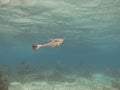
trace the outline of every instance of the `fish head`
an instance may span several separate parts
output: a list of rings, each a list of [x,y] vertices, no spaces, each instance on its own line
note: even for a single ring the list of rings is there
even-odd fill
[[[51,43],[50,41],[50,46],[52,47],[59,46],[63,43],[64,39],[59,38],[57,39],[53,39]]]
[[[59,44],[63,43],[64,39],[58,38],[59,39],[54,39],[54,42],[59,43],[61,43]]]

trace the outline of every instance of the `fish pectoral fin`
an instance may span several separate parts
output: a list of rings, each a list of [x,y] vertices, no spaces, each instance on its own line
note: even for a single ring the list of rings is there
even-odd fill
[[[57,44],[59,46],[62,44]]]
[[[53,47],[55,47],[55,45],[50,46]]]
[[[51,47],[55,47],[57,45],[53,44],[50,44]]]

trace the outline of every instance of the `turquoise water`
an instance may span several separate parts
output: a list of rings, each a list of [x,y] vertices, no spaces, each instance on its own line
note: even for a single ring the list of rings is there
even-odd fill
[[[120,74],[120,0],[30,0],[0,0],[0,67],[9,66],[13,72],[18,70],[16,67],[27,62],[31,64],[41,70],[44,71],[49,68],[56,68],[59,62],[62,68],[63,65],[63,70],[68,70],[67,73],[74,73],[78,74],[79,72],[84,71],[98,73],[109,71],[109,73],[116,70],[119,72],[118,77]],[[36,52],[32,49],[32,43],[48,43],[51,38],[63,38],[65,42],[61,45],[53,48],[49,47],[45,47],[40,49]]]

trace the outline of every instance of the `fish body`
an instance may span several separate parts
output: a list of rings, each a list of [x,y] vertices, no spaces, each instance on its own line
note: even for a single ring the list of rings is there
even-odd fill
[[[48,43],[44,44],[33,44],[32,47],[36,52],[39,48],[43,47],[48,46],[52,47],[59,46],[63,43],[64,39],[58,38],[56,39],[50,39],[52,40]]]

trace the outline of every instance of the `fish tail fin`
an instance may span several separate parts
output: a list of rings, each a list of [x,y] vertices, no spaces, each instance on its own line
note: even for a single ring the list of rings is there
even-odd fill
[[[32,48],[36,51],[41,47],[44,45],[34,44],[33,43]]]

